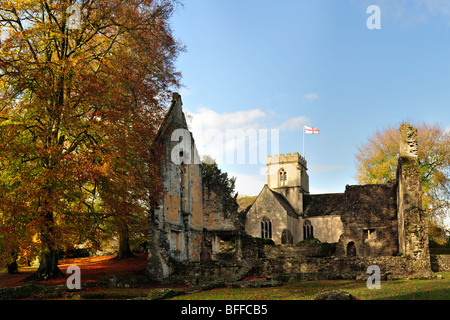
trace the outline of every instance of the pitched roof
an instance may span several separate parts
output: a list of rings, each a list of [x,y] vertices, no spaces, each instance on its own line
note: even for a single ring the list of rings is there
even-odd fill
[[[270,189],[266,183],[254,202],[253,203],[250,209],[254,206],[257,205],[258,200],[261,200],[264,196],[268,195],[269,197],[273,197],[276,201],[287,213],[287,214],[295,217],[299,217],[298,216],[295,211],[295,210],[286,198],[282,195]],[[246,214],[248,211],[244,213]]]
[[[269,190],[275,197],[280,204],[286,211],[289,215],[296,217],[298,216],[293,207],[287,199],[281,194],[274,191],[267,187]]]
[[[336,193],[334,194],[329,194],[307,195],[304,196],[304,215],[307,217],[318,216],[335,215],[339,215],[345,210],[346,206],[346,199],[344,193]]]

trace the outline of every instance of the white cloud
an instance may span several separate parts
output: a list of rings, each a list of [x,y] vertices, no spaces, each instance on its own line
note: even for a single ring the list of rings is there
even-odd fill
[[[220,114],[213,110],[204,106],[200,106],[196,113],[191,113],[192,119],[191,124],[192,128],[215,129],[238,129],[259,128],[259,120],[265,118],[266,114],[259,109],[245,110],[228,113],[222,113]]]
[[[261,122],[267,117],[265,112],[259,109],[244,110],[227,113],[219,113],[207,107],[202,106],[194,113],[188,113],[187,116],[189,122],[189,127],[193,134],[198,151],[202,155],[209,155],[220,163],[226,161],[229,165],[234,163],[241,164],[247,163],[254,164],[258,164],[258,156],[260,162],[265,161],[264,148],[267,144],[269,137],[269,132],[262,127]]]
[[[280,130],[283,131],[289,132],[290,131],[302,130],[303,126],[307,124],[310,120],[306,117],[304,116],[300,116],[298,117],[292,118],[284,122],[280,125]]]
[[[279,154],[279,132],[301,131],[303,126],[309,122],[309,118],[302,116],[295,117],[285,121],[280,124],[273,124],[273,119],[277,119],[269,112],[267,113],[258,108],[247,110],[242,110],[231,112],[219,113],[210,108],[201,105],[195,112],[186,112],[186,116],[190,131],[193,133],[199,155],[209,155],[219,163],[234,164],[261,164],[265,165],[268,154]],[[267,125],[271,123],[274,125]]]
[[[305,98],[310,102],[312,102],[318,99],[319,99],[319,95],[316,93],[309,93],[305,95],[304,98]]]
[[[236,185],[235,183],[236,191],[242,196],[254,196],[258,195],[264,186],[266,182],[266,175],[246,175],[232,172],[227,174],[230,177],[236,177]]]

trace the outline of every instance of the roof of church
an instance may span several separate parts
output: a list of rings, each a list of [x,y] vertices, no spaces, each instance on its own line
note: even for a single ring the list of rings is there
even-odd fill
[[[297,217],[295,210],[288,200],[281,194],[272,190],[271,189],[267,187],[268,190],[273,194],[280,204],[286,211],[289,215]]]
[[[304,215],[308,217],[316,216],[335,215],[340,215],[345,209],[345,193],[336,193],[334,194],[328,194],[306,195],[304,197]]]

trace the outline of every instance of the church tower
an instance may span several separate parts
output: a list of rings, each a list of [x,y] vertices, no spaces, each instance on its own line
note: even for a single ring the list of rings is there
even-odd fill
[[[294,209],[297,214],[303,214],[303,194],[309,194],[309,178],[307,172],[307,167],[306,160],[296,152],[293,154],[283,154],[271,156],[268,156],[267,165],[267,185],[272,190],[283,195],[287,199]]]

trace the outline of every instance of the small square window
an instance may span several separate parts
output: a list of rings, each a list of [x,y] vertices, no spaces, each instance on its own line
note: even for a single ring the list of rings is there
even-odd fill
[[[364,241],[368,240],[372,240],[377,238],[377,236],[376,229],[364,229],[363,232],[363,237]]]

